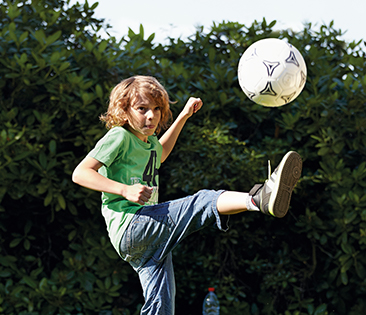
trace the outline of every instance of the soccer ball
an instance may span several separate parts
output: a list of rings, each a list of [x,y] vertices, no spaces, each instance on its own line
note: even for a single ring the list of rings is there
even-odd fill
[[[282,40],[271,38],[266,38],[258,41],[252,44],[244,53],[240,59],[238,67],[238,78],[240,86],[249,99],[258,104],[270,107],[277,107],[287,104],[295,99],[300,93],[305,85],[307,74],[306,64],[300,52],[293,46]]]

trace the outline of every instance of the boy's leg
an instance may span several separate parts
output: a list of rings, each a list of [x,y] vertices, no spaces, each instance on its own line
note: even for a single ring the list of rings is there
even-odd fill
[[[139,275],[140,281],[143,288],[145,303],[140,314],[174,314],[174,304],[175,286],[172,261],[171,262],[172,255],[171,251],[188,235],[207,226],[214,225],[215,221],[218,228],[222,230],[221,225],[221,220],[216,208],[217,200],[222,191],[213,191],[203,190],[192,196],[152,206],[148,206],[143,208],[135,215],[123,236],[120,245],[120,252],[124,260],[130,263],[130,264]],[[157,307],[162,310],[156,311]]]
[[[176,292],[173,266],[172,259],[172,253],[169,253],[162,262],[157,263],[152,259],[146,263],[144,267],[140,269],[138,273],[143,290],[145,302],[141,310],[141,315],[173,315],[175,308],[175,292]]]
[[[247,210],[253,204],[258,207],[261,212],[277,217],[281,218],[285,216],[288,210],[292,192],[301,174],[302,166],[302,161],[300,156],[297,152],[289,151],[283,158],[278,166],[265,183],[260,185],[255,185],[249,193],[227,192],[223,193],[218,199],[217,204],[217,209],[220,214],[235,214]],[[246,203],[242,201],[246,199]]]
[[[255,210],[260,211],[255,205],[250,209],[247,201],[251,199],[251,196],[247,193],[231,191],[224,191],[219,197],[217,201],[217,209],[220,215],[231,215],[240,213],[249,210]]]

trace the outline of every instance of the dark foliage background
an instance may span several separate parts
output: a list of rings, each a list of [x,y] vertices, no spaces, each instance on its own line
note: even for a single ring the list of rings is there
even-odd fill
[[[366,253],[366,134],[366,67],[364,41],[346,43],[332,23],[315,30],[308,23],[299,34],[288,30],[274,31],[275,22],[255,21],[249,26],[234,22],[215,23],[207,34],[200,28],[187,40],[171,38],[168,44],[154,44],[154,34],[145,37],[143,26],[137,34],[131,30],[119,41],[113,37],[103,39],[98,33],[105,23],[93,17],[96,4],[75,5],[71,7],[61,0],[6,0],[0,6],[0,314],[138,314],[142,302],[142,294],[137,277],[128,265],[119,259],[109,242],[100,210],[100,194],[74,185],[71,181],[72,170],[106,131],[97,117],[105,111],[110,89],[122,79],[135,74],[153,75],[163,83],[176,103],[171,107],[176,117],[190,95],[203,98],[204,106],[187,124],[172,154],[161,170],[161,201],[191,194],[201,188],[246,190],[266,179],[268,158],[274,167],[288,150],[298,150],[304,161],[303,175],[295,190],[289,214],[281,220],[250,213],[230,218],[231,229],[225,234],[210,228],[192,236],[174,252],[177,287],[177,314],[200,314],[202,301],[208,286],[215,286],[220,300],[222,314],[366,314]],[[236,67],[241,54],[252,43],[267,36],[286,39],[302,52],[308,67],[308,79],[305,89],[295,102],[280,108],[271,109],[252,104],[241,91],[237,81]]]

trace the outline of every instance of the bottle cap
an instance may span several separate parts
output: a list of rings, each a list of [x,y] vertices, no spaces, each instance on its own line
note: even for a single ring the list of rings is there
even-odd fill
[[[208,290],[210,292],[214,292],[215,290],[215,288],[213,287],[209,287]]]

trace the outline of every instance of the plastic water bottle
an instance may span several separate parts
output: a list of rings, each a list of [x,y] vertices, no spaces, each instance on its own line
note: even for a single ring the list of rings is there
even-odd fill
[[[219,315],[220,310],[219,301],[214,291],[215,289],[211,287],[207,289],[209,291],[204,300],[203,305],[203,315]]]

